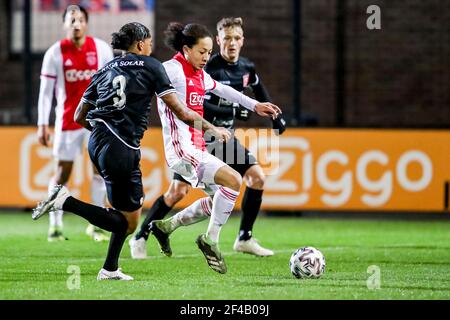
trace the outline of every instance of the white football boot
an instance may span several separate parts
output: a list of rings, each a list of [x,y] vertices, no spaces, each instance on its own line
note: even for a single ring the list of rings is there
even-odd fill
[[[241,240],[240,242],[239,237],[237,237],[235,242],[233,248],[235,251],[240,252],[251,254],[262,257],[275,255],[274,254],[274,252],[259,245],[258,240],[253,237],[252,237],[248,240]]]
[[[54,209],[57,210],[62,210],[62,207],[65,201],[70,195],[69,191],[65,186],[61,185],[56,185],[52,190],[50,196],[45,200],[40,202],[37,206],[32,212],[32,219],[35,220],[39,219],[43,215]]]
[[[124,274],[121,270],[121,268],[117,268],[119,269],[115,271],[108,271],[102,268],[99,272],[97,278],[97,280],[122,280],[127,281],[134,280],[134,278],[128,275]]]

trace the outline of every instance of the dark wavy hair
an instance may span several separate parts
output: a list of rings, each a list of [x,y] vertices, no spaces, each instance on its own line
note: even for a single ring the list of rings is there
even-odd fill
[[[131,22],[133,23],[128,23],[121,27],[119,31],[112,34],[112,39],[111,44],[113,49],[125,50],[125,51],[129,49],[134,42],[143,40],[152,37],[148,28],[142,24],[137,22]]]
[[[197,44],[198,40],[203,38],[210,37],[212,40],[213,36],[206,26],[199,24],[192,23],[186,25],[176,22],[171,22],[168,26],[164,33],[165,37],[164,42],[166,46],[175,51],[181,52],[184,45],[188,46],[190,48]]]

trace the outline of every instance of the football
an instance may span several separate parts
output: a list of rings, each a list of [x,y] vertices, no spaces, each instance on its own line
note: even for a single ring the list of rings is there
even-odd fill
[[[317,249],[313,247],[303,247],[294,251],[290,259],[290,263],[289,263],[291,272],[295,277],[300,279],[305,278],[318,278],[324,273],[326,264],[324,255]]]

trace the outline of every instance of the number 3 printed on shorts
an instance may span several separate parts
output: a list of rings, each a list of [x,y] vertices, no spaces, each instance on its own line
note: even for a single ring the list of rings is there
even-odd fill
[[[114,106],[118,108],[123,108],[126,102],[125,87],[126,89],[126,78],[122,75],[118,75],[120,76],[116,76],[113,80],[113,88],[118,90],[116,92],[118,97],[113,97]]]

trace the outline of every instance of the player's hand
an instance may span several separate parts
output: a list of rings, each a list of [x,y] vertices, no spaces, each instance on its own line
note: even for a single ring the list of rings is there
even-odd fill
[[[234,117],[239,120],[246,121],[249,119],[251,114],[249,110],[244,107],[239,105],[240,104],[233,104],[234,110]]]
[[[261,102],[255,105],[255,112],[259,115],[263,117],[271,117],[272,119],[276,119],[278,115],[282,113],[280,108],[277,106],[269,102],[265,102],[261,103]]]
[[[276,135],[281,135],[286,129],[286,122],[282,116],[280,113],[276,119],[272,119],[272,127]]]
[[[231,138],[231,134],[226,128],[220,127],[214,127],[213,130],[213,134],[219,142],[228,142]]]
[[[49,130],[48,125],[39,125],[38,127],[38,131],[37,136],[38,134],[38,139],[39,143],[45,146],[49,146],[51,139],[50,131]]]

